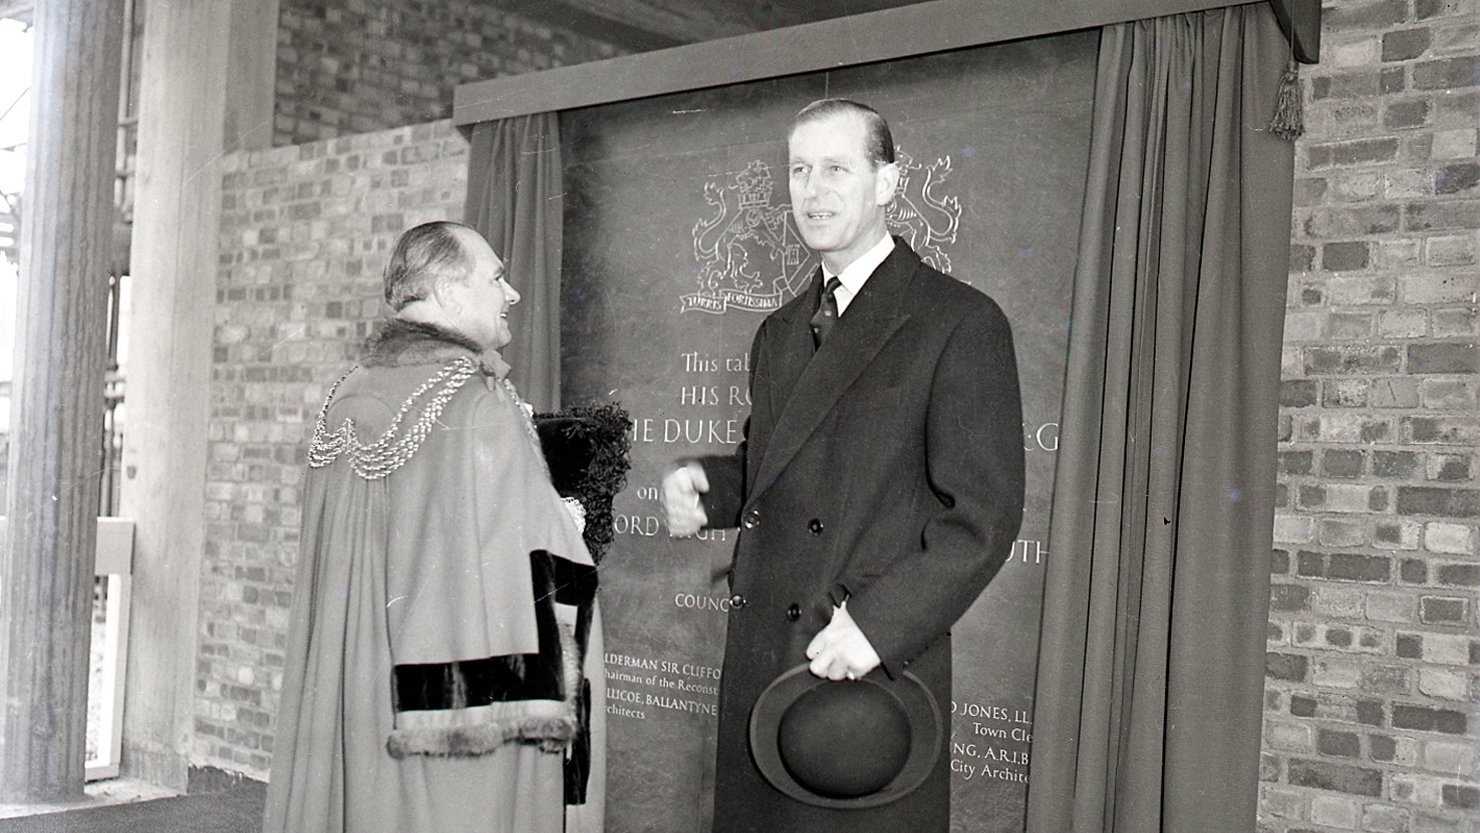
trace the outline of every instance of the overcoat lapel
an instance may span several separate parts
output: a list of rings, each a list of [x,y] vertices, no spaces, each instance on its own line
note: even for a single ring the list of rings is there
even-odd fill
[[[821,270],[820,265],[814,272],[810,285],[798,302],[785,309],[776,323],[779,342],[778,348],[770,361],[771,369],[770,392],[774,421],[785,410],[799,380],[813,358],[814,344],[810,321],[820,299]]]
[[[910,316],[903,311],[903,295],[920,259],[903,243],[897,240],[895,249],[875,271],[839,321],[825,345],[806,361],[811,349],[810,308],[799,304],[784,331],[787,377],[778,376],[777,383],[792,381],[790,388],[778,387],[777,392],[785,397],[746,502],[753,503],[781,473],[820,426],[840,397],[861,377],[881,349]],[[820,275],[814,275],[813,289],[808,296],[820,296]],[[799,348],[798,331],[806,338]],[[798,374],[796,365],[805,363]]]

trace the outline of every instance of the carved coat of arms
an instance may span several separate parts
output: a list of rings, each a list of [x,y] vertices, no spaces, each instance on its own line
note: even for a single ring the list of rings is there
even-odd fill
[[[682,296],[681,310],[720,314],[732,308],[763,312],[774,310],[801,292],[817,263],[816,255],[803,244],[787,202],[773,203],[774,183],[769,165],[755,159],[726,183],[719,176],[704,184],[704,200],[715,210],[713,217],[699,220],[693,228],[693,249],[696,262],[697,291]],[[942,272],[949,272],[951,263],[947,248],[955,243],[962,208],[957,198],[938,192],[952,171],[949,155],[926,167],[900,148],[895,155],[902,176],[885,218],[891,232],[906,240],[920,257]]]
[[[717,210],[712,218],[699,220],[693,228],[694,255],[698,263],[698,291],[682,297],[684,311],[693,310],[719,314],[732,307],[760,311],[774,310],[796,294],[805,283],[815,260],[802,242],[787,203],[772,204],[774,184],[769,166],[757,159],[733,177],[727,188],[711,181],[704,185],[705,201]]]
[[[939,271],[950,274],[951,260],[945,247],[955,243],[962,209],[957,197],[937,193],[951,173],[951,157],[941,157],[928,166],[918,162],[901,148],[896,148],[896,162],[900,170],[900,179],[893,200],[887,208],[886,221],[892,234],[904,239],[921,258]]]

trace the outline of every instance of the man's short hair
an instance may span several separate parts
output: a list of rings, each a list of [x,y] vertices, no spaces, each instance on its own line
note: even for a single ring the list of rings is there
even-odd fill
[[[877,167],[895,162],[895,147],[887,121],[873,107],[848,99],[838,98],[816,100],[795,114],[792,126],[793,132],[799,125],[843,113],[854,113],[864,120],[866,130],[865,143],[866,157]]]
[[[456,230],[470,228],[462,224],[449,221],[433,221],[416,226],[404,232],[398,240],[384,271],[384,297],[391,310],[399,311],[410,303],[430,297],[434,285],[440,279],[462,282],[470,278],[474,263]]]

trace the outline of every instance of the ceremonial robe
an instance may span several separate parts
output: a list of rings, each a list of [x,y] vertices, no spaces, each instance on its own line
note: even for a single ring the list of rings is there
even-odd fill
[[[565,827],[565,750],[581,732],[580,720],[589,705],[595,735],[585,805],[573,809],[571,831],[600,831],[604,796],[604,697],[599,616],[577,617],[569,584],[594,584],[594,566],[573,518],[552,486],[526,411],[507,382],[503,360],[436,329],[393,321],[362,363],[332,391],[311,450],[282,700],[274,730],[275,748],[264,825],[265,833],[461,833],[559,833]],[[579,629],[587,641],[584,660],[573,636]],[[391,442],[357,454],[382,436]]]

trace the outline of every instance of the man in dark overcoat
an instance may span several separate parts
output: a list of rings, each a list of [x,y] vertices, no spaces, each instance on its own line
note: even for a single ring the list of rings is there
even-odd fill
[[[821,807],[789,797],[764,780],[753,760],[746,731],[754,701],[778,675],[808,660],[812,674],[834,680],[911,672],[931,690],[946,721],[951,713],[951,629],[1007,559],[1022,519],[1024,476],[1020,397],[1010,327],[999,307],[986,295],[933,269],[886,229],[885,212],[900,179],[888,126],[876,111],[855,102],[833,99],[813,103],[799,113],[788,136],[790,198],[801,236],[823,261],[808,290],[762,321],[750,355],[752,413],[737,453],[683,462],[663,479],[663,501],[671,535],[686,536],[702,528],[741,527],[730,577],[731,599],[720,699],[714,826],[715,833],[946,832],[949,826],[949,743],[923,785],[893,802],[866,809]]]

